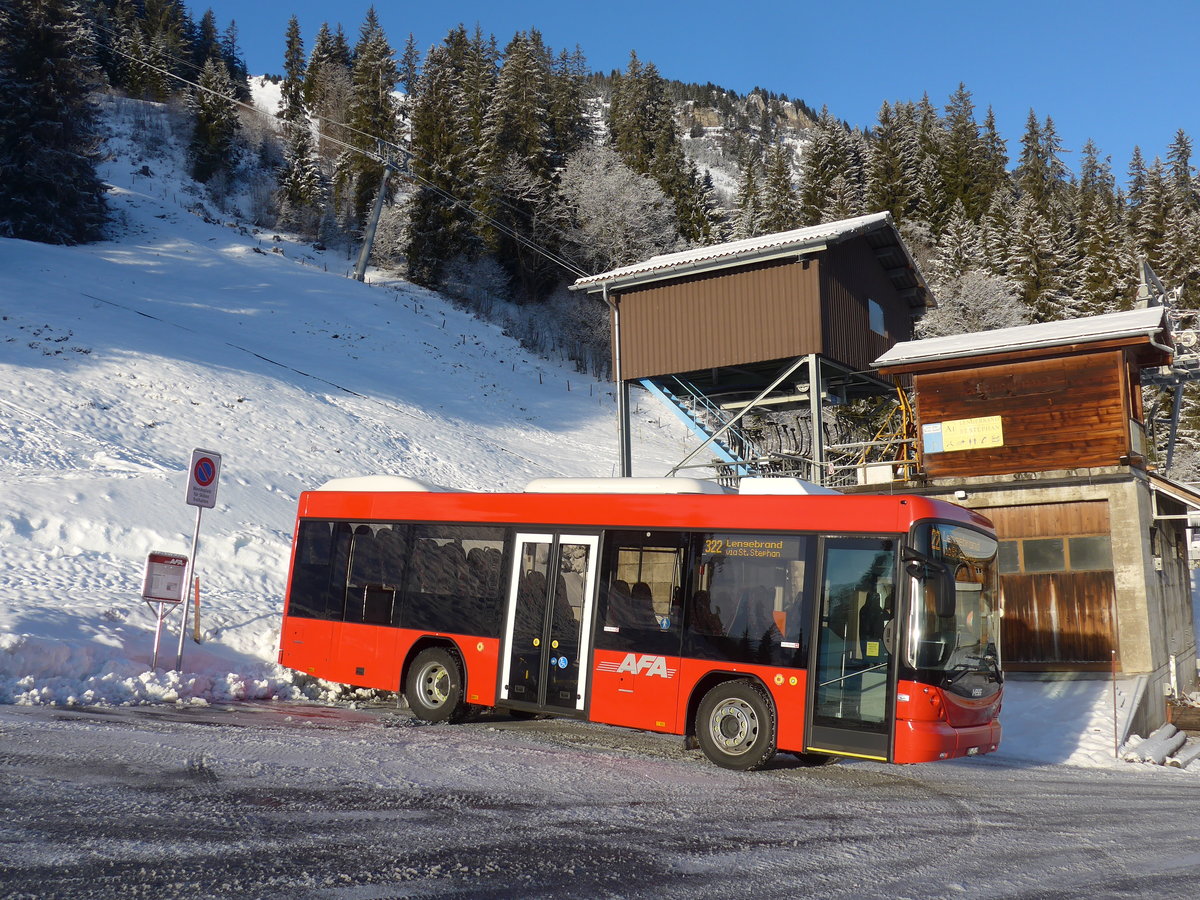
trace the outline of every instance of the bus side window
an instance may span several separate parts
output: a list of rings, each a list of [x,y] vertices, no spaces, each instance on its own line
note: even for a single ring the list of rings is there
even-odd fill
[[[602,568],[607,585],[602,589],[596,645],[599,649],[632,651],[678,655],[681,631],[678,604],[681,588],[684,537],[677,533],[612,532],[607,539]]]
[[[296,541],[297,545],[288,605],[288,615],[310,618],[324,618],[327,602],[326,597],[329,588],[333,541],[333,522],[305,520],[300,522]]]
[[[349,562],[351,553],[352,527],[349,522],[340,522],[335,525],[333,535],[333,546],[324,617],[336,621],[341,621],[344,617]]]

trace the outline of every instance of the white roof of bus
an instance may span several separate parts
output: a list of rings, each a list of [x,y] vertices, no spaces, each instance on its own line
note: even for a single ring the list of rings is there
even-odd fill
[[[781,478],[764,477],[762,478],[744,478],[739,481],[738,493],[745,495],[838,495],[843,492],[797,478]]]
[[[542,478],[531,481],[524,487],[527,493],[596,494],[693,494],[798,495],[839,494],[836,490],[794,478],[742,478],[738,489],[723,486],[711,481],[692,478],[658,477],[610,478]],[[319,491],[361,492],[458,492],[452,489],[403,476],[382,475],[334,478],[319,487]]]
[[[360,492],[456,492],[451,489],[403,476],[381,475],[349,477],[333,479],[320,486],[317,490],[326,491]]]
[[[726,488],[713,482],[700,479],[665,477],[661,478],[639,477],[635,478],[546,478],[536,479],[526,484],[525,491],[529,493],[602,494],[720,494],[733,493],[732,489]]]

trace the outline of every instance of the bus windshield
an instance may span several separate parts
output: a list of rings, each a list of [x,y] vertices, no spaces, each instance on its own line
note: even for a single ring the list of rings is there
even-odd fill
[[[920,524],[915,531],[915,549],[931,561],[930,565],[912,568],[912,603],[910,616],[907,661],[910,667],[927,672],[939,686],[965,696],[980,697],[996,692],[1001,681],[999,639],[999,606],[997,600],[996,540],[978,531],[949,523]],[[949,582],[954,587],[950,603]]]

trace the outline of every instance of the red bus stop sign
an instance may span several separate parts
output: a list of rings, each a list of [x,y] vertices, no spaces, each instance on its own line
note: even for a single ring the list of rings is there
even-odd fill
[[[212,451],[197,449],[193,451],[189,472],[189,480],[186,501],[188,505],[211,509],[215,506],[221,465],[221,455]]]

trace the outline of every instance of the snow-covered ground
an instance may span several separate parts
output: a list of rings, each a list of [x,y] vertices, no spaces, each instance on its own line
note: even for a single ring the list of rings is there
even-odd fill
[[[115,705],[159,702],[198,705],[233,699],[334,699],[337,689],[298,677],[274,663],[289,541],[299,492],[336,477],[388,472],[474,490],[519,489],[533,477],[613,475],[616,438],[612,390],[563,365],[530,356],[496,328],[468,316],[432,292],[374,272],[367,286],[345,277],[353,261],[234,221],[214,221],[212,206],[179,174],[177,138],[153,107],[113,102],[111,158],[103,170],[119,225],[112,241],[73,249],[0,239],[0,704]],[[1004,758],[1089,766],[1115,766],[1112,689],[1105,681],[1011,682],[1004,709]],[[202,643],[185,642],[182,672],[173,671],[179,614],[170,621],[158,671],[150,667],[155,619],[139,597],[146,556],[150,550],[189,552],[196,512],[183,501],[192,448],[212,449],[224,455],[217,507],[203,514],[197,572],[203,584]],[[635,416],[636,474],[659,475],[683,456],[684,434],[668,416],[649,406]],[[150,151],[127,140],[131,116],[159,138]],[[1117,699],[1121,721],[1131,685],[1121,684]]]

